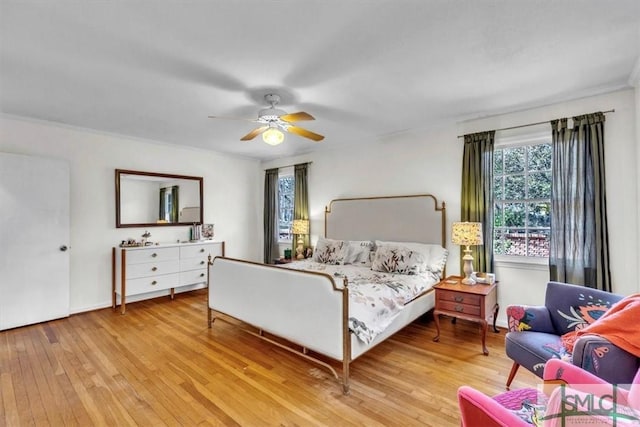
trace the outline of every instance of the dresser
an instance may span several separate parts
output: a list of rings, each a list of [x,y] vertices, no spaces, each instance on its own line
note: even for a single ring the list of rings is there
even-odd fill
[[[489,352],[485,345],[488,321],[492,319],[494,332],[498,332],[496,325],[496,320],[499,308],[497,301],[497,283],[487,284],[466,285],[461,282],[462,276],[449,276],[433,287],[436,291],[434,317],[437,333],[433,340],[438,342],[440,334],[440,325],[439,316],[443,314],[453,317],[454,322],[457,318],[479,323],[481,327],[481,339],[483,354],[488,356]]]
[[[173,299],[176,289],[180,292],[207,287],[207,257],[223,256],[225,251],[225,242],[203,241],[202,242],[167,244],[139,247],[113,247],[112,252],[112,305],[114,309],[120,303],[121,314],[126,313],[126,303],[168,294]]]

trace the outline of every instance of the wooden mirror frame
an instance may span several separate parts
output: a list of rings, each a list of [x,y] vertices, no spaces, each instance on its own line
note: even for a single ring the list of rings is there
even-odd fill
[[[116,169],[115,172],[116,228],[141,227],[154,227],[177,226],[193,225],[194,222],[203,224],[203,178],[200,177],[150,172]],[[121,212],[121,179],[122,175],[133,175],[160,178],[165,178],[168,180],[176,179],[187,180],[192,180],[198,183],[199,189],[199,221],[181,222],[180,221],[171,223],[167,222],[143,223],[122,223]]]

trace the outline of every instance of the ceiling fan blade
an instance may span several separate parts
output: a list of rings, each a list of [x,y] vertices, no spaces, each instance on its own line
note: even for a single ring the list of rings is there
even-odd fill
[[[269,129],[269,126],[262,126],[255,129],[243,137],[242,136],[241,141],[247,141],[251,140],[268,129]]]
[[[324,136],[315,133],[300,127],[294,126],[288,126],[286,130],[289,132],[296,134],[303,137],[311,139],[317,142],[318,142],[324,139]]]
[[[286,114],[279,117],[279,118],[284,121],[289,122],[306,121],[311,120],[315,120],[315,118],[309,114],[305,112],[296,112],[298,113]]]
[[[256,119],[243,118],[237,117],[217,116],[208,116],[208,118],[216,119],[233,120],[248,121],[252,122],[256,122]]]

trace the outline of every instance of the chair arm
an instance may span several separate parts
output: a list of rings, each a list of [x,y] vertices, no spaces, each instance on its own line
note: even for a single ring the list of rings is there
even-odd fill
[[[604,395],[612,390],[613,384],[575,365],[560,359],[550,359],[545,365],[543,376],[545,383],[545,393],[551,395],[559,383],[563,383],[573,390],[585,393],[591,393]],[[616,390],[616,394],[619,404],[626,404],[627,400],[628,390],[621,388]]]
[[[585,335],[577,339],[574,345],[573,358],[573,364],[601,378],[609,383],[618,384],[630,384],[634,377],[640,366],[640,360],[634,355],[615,345],[605,338],[594,335]]]
[[[549,381],[560,380],[568,385],[577,384],[607,384],[607,381],[606,381],[592,373],[561,359],[552,358],[547,361],[544,368],[543,377],[544,382]]]
[[[509,330],[510,332],[521,331],[542,332],[555,334],[556,332],[552,323],[549,311],[545,306],[508,305],[506,311]]]
[[[502,426],[506,427],[519,426],[526,426],[531,427],[528,423],[490,397],[468,386],[461,386],[457,393],[459,406],[461,414],[461,423],[462,427],[483,426]]]

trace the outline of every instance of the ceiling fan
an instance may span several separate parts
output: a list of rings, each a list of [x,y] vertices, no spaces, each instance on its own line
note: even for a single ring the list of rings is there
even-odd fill
[[[323,136],[292,124],[301,121],[315,120],[315,118],[306,112],[300,112],[289,114],[275,107],[280,101],[280,96],[276,94],[266,94],[264,97],[266,102],[270,104],[270,108],[261,109],[258,113],[257,119],[251,119],[227,117],[215,116],[209,116],[209,118],[241,120],[246,120],[262,124],[241,138],[241,141],[249,141],[262,134],[264,142],[271,145],[277,145],[284,141],[284,135],[282,131],[290,132],[317,142],[321,141],[325,138]]]

